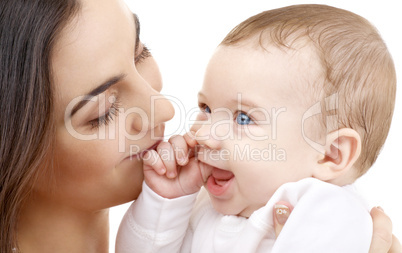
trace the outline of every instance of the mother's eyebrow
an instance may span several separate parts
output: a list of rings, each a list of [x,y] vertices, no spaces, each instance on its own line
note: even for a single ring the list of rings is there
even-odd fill
[[[121,81],[127,75],[123,74],[122,74],[115,76],[108,79],[98,86],[88,93],[89,94],[84,95],[84,98],[75,105],[71,111],[70,118],[80,109],[85,105],[94,97],[102,93],[108,89],[115,84]]]
[[[125,74],[120,74],[120,75],[110,78],[97,87],[86,95],[85,95],[83,99],[74,106],[70,114],[70,118],[80,109],[86,104],[90,101],[90,99],[99,94],[102,93],[115,84],[122,80],[125,76]],[[135,51],[133,52],[136,52],[139,46],[140,40],[140,23],[138,17],[135,13],[133,13],[133,17],[135,26],[136,37],[135,42]]]

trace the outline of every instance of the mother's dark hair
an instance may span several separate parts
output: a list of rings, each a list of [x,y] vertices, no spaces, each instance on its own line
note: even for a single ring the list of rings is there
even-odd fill
[[[51,150],[54,133],[53,114],[53,89],[51,83],[51,50],[59,33],[79,10],[79,3],[75,0],[1,0],[0,5],[0,142],[0,252],[4,253],[13,252],[13,248],[17,248],[17,226],[19,213],[24,202],[30,191],[35,179],[45,168]]]

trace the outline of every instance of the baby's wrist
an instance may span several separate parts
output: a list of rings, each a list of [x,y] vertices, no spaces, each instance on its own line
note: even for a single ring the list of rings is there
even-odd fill
[[[165,190],[167,189],[161,189],[151,184],[151,186],[145,179],[144,187],[148,188],[147,190],[151,192],[161,198],[171,200],[180,198],[184,197],[198,194],[200,188],[197,190],[194,189],[193,191],[187,193],[182,191],[176,191],[173,189]]]

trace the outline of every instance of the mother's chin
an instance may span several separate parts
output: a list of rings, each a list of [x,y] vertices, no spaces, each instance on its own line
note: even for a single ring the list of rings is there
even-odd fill
[[[109,207],[110,207],[126,203],[137,199],[142,189],[142,183],[144,179],[143,168],[143,162],[141,158],[137,157],[134,159],[129,158],[122,161],[119,165],[114,168],[114,172],[110,175],[114,177],[110,179],[115,183],[108,186],[111,194],[110,197]]]

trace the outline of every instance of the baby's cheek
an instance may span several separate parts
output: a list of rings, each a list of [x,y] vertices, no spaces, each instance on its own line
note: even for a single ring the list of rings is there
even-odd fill
[[[242,131],[239,131],[238,137],[243,138],[247,138],[251,141],[253,142],[260,141],[265,141],[273,139],[270,131],[270,127],[265,127],[253,125],[247,125],[249,126],[244,126]]]

